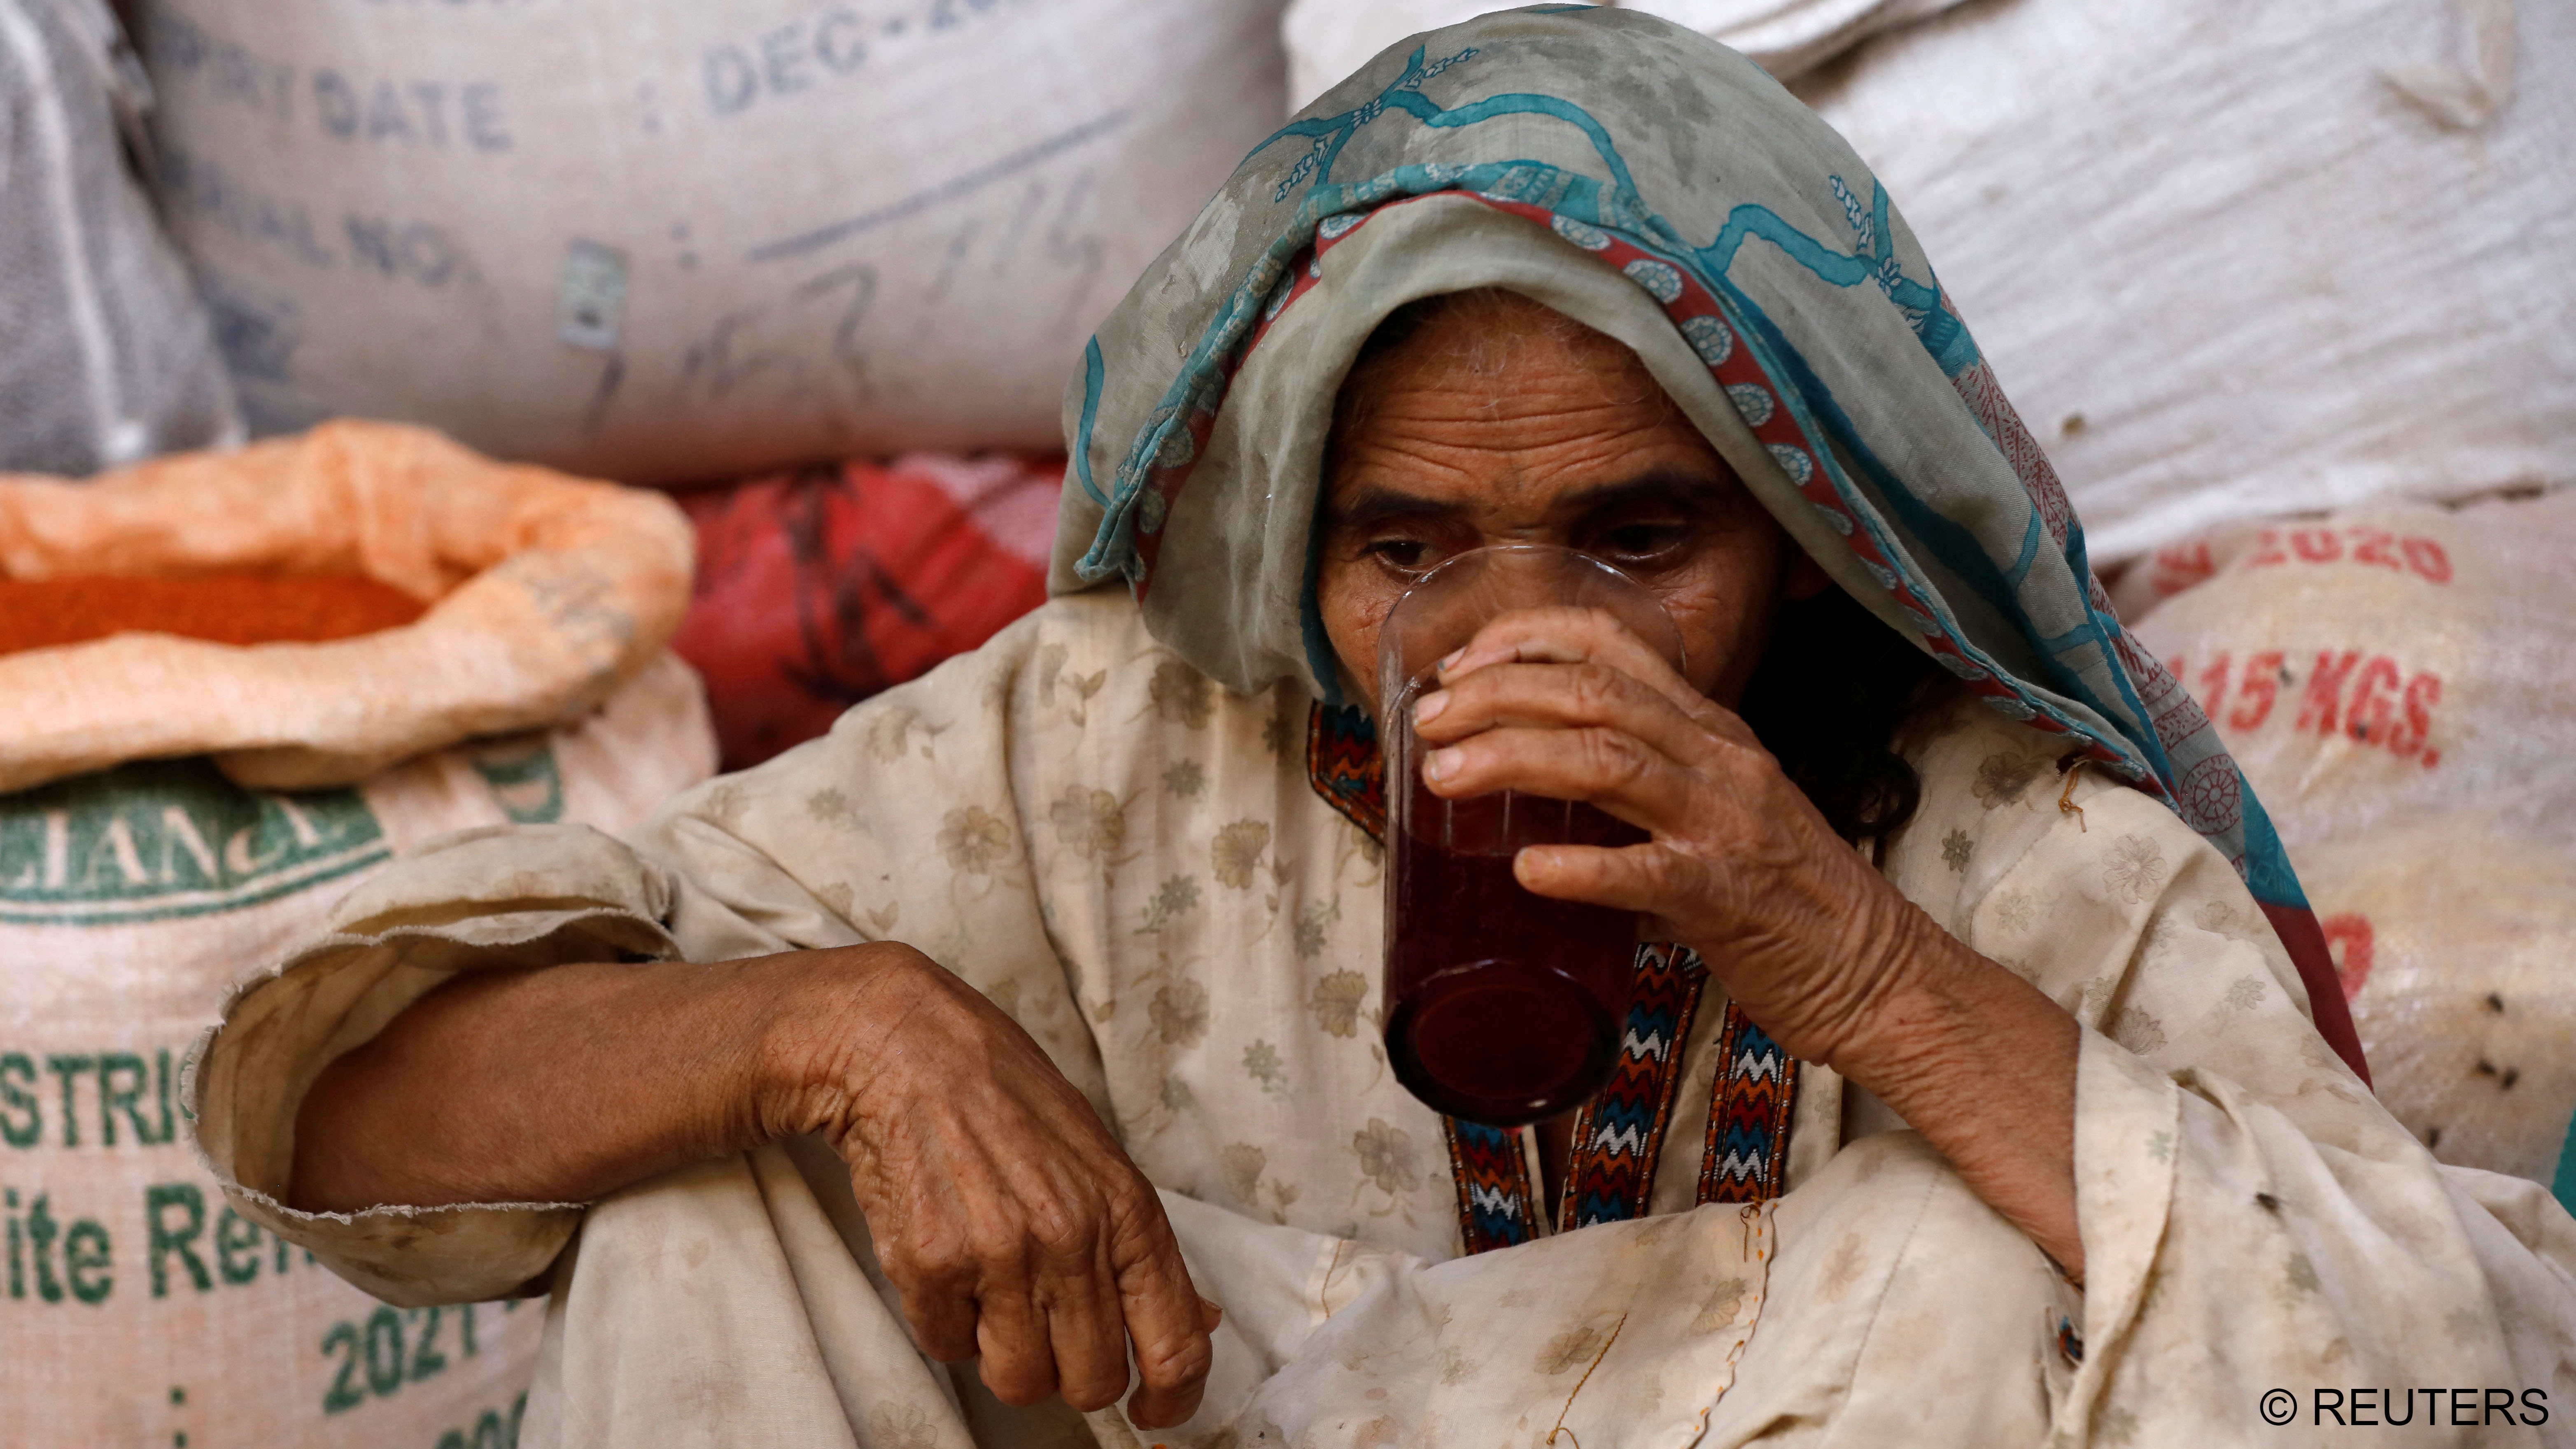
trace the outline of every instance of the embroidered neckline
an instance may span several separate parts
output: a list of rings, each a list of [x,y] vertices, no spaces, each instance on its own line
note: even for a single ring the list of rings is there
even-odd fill
[[[1307,760],[1309,783],[1320,797],[1378,842],[1383,845],[1387,814],[1383,761],[1373,725],[1364,708],[1355,704],[1335,708],[1316,702],[1310,708]]]
[[[1607,1087],[1578,1111],[1558,1216],[1561,1231],[1644,1216],[1680,1078],[1680,1062],[1706,981],[1707,971],[1696,953],[1684,947],[1649,944],[1638,948],[1630,1007],[1624,1025],[1619,1059]]]
[[[1717,1085],[1712,1097],[1697,1197],[1699,1203],[1758,1203],[1781,1195],[1800,1064],[1730,1002],[1721,1031]]]

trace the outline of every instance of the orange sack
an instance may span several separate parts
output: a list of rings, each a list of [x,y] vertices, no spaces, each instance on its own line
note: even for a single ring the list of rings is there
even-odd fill
[[[244,647],[163,633],[133,633],[0,655],[0,793],[136,759],[208,754],[238,784],[280,790],[354,783],[400,760],[467,739],[544,727],[581,714],[656,658],[678,625],[688,597],[694,545],[686,518],[663,496],[485,459],[425,429],[339,421],[294,438],[154,461],[83,483],[0,475],[0,580],[19,583],[106,576],[164,578],[214,574],[365,575],[420,604],[418,621],[324,642],[276,642]]]

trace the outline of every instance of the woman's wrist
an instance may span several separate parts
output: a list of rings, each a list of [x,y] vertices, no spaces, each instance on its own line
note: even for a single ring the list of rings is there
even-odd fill
[[[755,963],[765,978],[744,984],[759,995],[746,1145],[807,1134],[837,1135],[865,1111],[862,1099],[882,1080],[891,1032],[916,1010],[924,992],[936,990],[924,975],[941,970],[918,951],[900,943],[886,942],[784,954]]]
[[[1905,944],[1903,959],[1832,1064],[1849,1080],[1881,1099],[1948,1159],[1975,1193],[2030,1235],[2040,1248],[2080,1283],[2084,1258],[2075,1202],[2074,1155],[2075,1075],[2081,1028],[2072,1016],[2022,978],[1964,945],[1917,911],[1920,927]]]

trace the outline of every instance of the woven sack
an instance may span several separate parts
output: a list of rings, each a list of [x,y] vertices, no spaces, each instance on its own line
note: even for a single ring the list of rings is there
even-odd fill
[[[232,648],[150,635],[0,657],[0,765],[21,788],[0,795],[0,1344],[0,1444],[500,1448],[512,1443],[544,1316],[541,1302],[398,1310],[380,1304],[233,1212],[191,1148],[184,1110],[187,1055],[233,979],[314,935],[335,899],[414,843],[455,829],[560,821],[623,829],[714,768],[714,745],[698,680],[660,644],[687,598],[686,537],[668,504],[488,463],[409,431],[346,427],[293,443],[153,465],[88,489],[0,481],[0,564],[14,574],[252,564],[359,567],[439,601],[417,626],[335,644]],[[290,778],[291,791],[241,784],[232,774]]]

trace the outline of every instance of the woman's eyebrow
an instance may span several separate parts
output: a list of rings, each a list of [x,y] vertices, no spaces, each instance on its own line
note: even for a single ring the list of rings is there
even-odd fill
[[[1464,506],[1453,501],[1409,493],[1379,485],[1364,487],[1348,501],[1328,503],[1326,513],[1328,524],[1342,528],[1363,528],[1398,519],[1436,519],[1454,517],[1466,512]]]
[[[1667,504],[1691,514],[1714,509],[1729,479],[1673,468],[1659,468],[1630,479],[1584,489],[1559,500],[1557,508],[1591,515],[1640,505]]]

